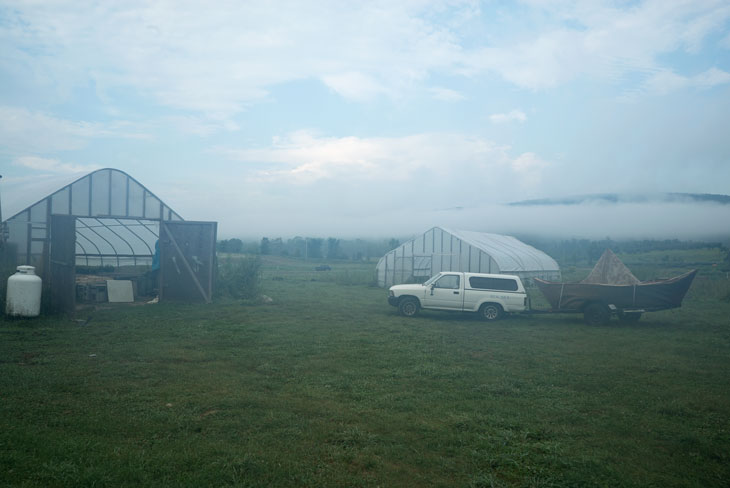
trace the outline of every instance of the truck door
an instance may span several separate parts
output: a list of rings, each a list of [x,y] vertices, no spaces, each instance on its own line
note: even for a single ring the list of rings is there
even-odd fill
[[[460,274],[443,274],[436,282],[432,283],[430,290],[426,290],[426,294],[423,301],[424,307],[431,308],[437,308],[455,310],[463,310],[463,293]]]

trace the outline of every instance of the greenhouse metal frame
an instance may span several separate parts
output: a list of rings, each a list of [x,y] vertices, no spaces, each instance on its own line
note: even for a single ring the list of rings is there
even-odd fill
[[[60,269],[68,269],[68,273],[75,276],[75,267],[129,269],[150,268],[157,247],[167,247],[168,256],[179,255],[171,261],[174,265],[187,264],[186,252],[193,252],[195,260],[206,259],[204,272],[200,266],[181,268],[194,284],[195,291],[207,302],[211,301],[214,270],[216,226],[214,222],[187,222],[158,197],[138,181],[123,171],[112,168],[104,168],[77,178],[11,216],[2,223],[3,281],[12,273],[14,265],[27,264],[36,267],[36,272],[44,281],[44,296],[55,293],[61,282],[65,288],[74,283],[68,276],[57,277]],[[162,228],[173,224],[187,224],[181,229],[167,229],[162,239]],[[176,241],[174,235],[188,240],[194,244],[181,247]],[[205,233],[200,237],[191,233],[189,229]],[[64,302],[73,302],[73,297],[65,297]],[[206,276],[195,276],[198,271]]]
[[[504,274],[511,274],[519,276],[529,285],[532,277],[550,280],[560,280],[560,269],[556,261],[545,253],[511,236],[434,227],[423,234],[402,244],[384,255],[377,264],[377,277],[379,286],[388,287],[395,284],[421,282],[442,271],[453,271]]]
[[[89,173],[64,186],[7,219],[3,223],[7,243],[14,247],[18,263],[34,265],[40,275],[44,272],[44,255],[48,254],[49,238],[49,225],[52,215],[69,215],[77,218],[76,239],[76,261],[78,265],[99,266],[111,265],[116,266],[150,264],[156,241],[159,237],[159,221],[183,221],[181,217],[153,193],[128,174],[116,169],[106,168]]]

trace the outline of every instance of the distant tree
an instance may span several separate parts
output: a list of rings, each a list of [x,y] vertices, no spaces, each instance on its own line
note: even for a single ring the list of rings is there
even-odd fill
[[[244,244],[241,239],[235,238],[233,238],[229,240],[229,252],[234,253],[239,253],[239,254],[243,252]]]
[[[218,240],[216,244],[216,250],[219,252],[227,252],[227,240]]]
[[[374,257],[380,257],[390,250],[392,249],[387,241],[380,241],[376,242],[368,242],[366,248],[365,254],[367,258]]]
[[[398,239],[392,238],[391,238],[388,244],[390,250],[397,248],[400,244],[400,242]]]
[[[322,258],[322,247],[323,239],[319,238],[306,238],[306,244],[307,248],[305,256],[309,258]]]
[[[357,239],[354,244],[354,254],[357,260],[369,259],[369,250],[370,246],[369,243],[362,239]]]
[[[243,243],[240,239],[234,238],[233,239],[229,239],[218,241],[216,247],[217,251],[227,253],[243,253]]]
[[[284,245],[282,238],[278,237],[280,238],[275,238],[270,240],[269,245],[270,255],[283,255],[285,250]]]
[[[340,258],[340,249],[339,251],[340,241],[337,239],[331,237],[327,239],[327,259],[336,259]]]
[[[305,239],[299,236],[297,236],[288,240],[286,244],[286,249],[289,255],[296,257],[302,257],[305,255],[306,247],[306,243]]]
[[[260,254],[265,255],[271,254],[270,253],[270,242],[268,238],[264,237],[261,241],[260,248]]]

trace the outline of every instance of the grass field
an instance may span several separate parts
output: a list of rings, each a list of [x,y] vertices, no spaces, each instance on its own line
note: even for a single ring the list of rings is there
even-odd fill
[[[426,312],[413,320],[400,317],[386,304],[386,291],[367,285],[373,281],[373,265],[336,263],[330,272],[314,272],[312,263],[269,258],[263,266],[263,291],[274,303],[222,301],[206,306],[169,304],[97,307],[68,318],[45,317],[30,321],[0,321],[0,486],[519,486],[727,486],[730,481],[730,285],[724,274],[704,265],[682,309],[646,314],[638,324],[587,327],[579,315],[518,316],[488,325],[469,315]],[[645,272],[662,273],[682,262],[647,256]],[[571,270],[575,277],[588,270]]]

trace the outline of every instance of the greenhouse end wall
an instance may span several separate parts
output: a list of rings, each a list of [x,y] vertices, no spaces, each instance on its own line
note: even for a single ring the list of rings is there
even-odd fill
[[[154,194],[125,172],[111,168],[105,168],[60,184],[54,192],[40,195],[26,194],[27,203],[17,201],[9,202],[14,209],[11,217],[2,222],[2,231],[6,238],[2,246],[2,265],[0,278],[4,283],[14,272],[14,267],[21,264],[35,266],[37,275],[44,279],[44,287],[49,283],[50,256],[53,246],[50,224],[53,216],[67,216],[75,219],[75,264],[91,267],[143,267],[151,264],[156,242],[159,237],[160,222],[184,220]]]
[[[35,201],[32,205],[16,213],[3,223],[7,232],[7,243],[14,245],[17,263],[35,266],[39,275],[44,276],[50,241],[49,224],[52,215],[68,215],[77,217],[77,264],[94,265],[112,264],[116,266],[127,265],[147,264],[151,261],[154,243],[159,236],[159,221],[183,221],[180,216],[134,178],[119,170],[107,168],[92,172]]]

